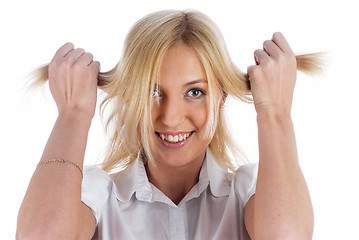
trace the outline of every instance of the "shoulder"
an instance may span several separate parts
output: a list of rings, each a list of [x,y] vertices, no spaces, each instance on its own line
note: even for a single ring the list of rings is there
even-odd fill
[[[236,170],[235,177],[237,180],[241,180],[243,181],[251,179],[254,177],[256,177],[258,170],[258,163],[248,163],[241,166]]]
[[[95,166],[85,166],[83,170],[83,180],[82,187],[86,189],[83,190],[89,190],[94,189],[98,190],[101,189],[105,190],[110,184],[112,182],[108,173],[99,168]]]
[[[112,190],[113,183],[108,173],[95,166],[85,166],[83,170],[84,176],[82,184],[81,201],[89,207],[90,207],[94,214],[97,220],[100,214],[102,207],[105,203],[111,194]]]
[[[233,181],[234,189],[239,198],[243,201],[244,205],[245,205],[251,196],[255,193],[255,189],[257,180],[258,168],[258,163],[249,163],[244,165],[243,165],[237,169]]]

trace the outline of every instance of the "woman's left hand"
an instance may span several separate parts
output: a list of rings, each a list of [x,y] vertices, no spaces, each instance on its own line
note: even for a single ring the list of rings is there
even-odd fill
[[[290,116],[294,88],[296,80],[296,58],[285,38],[281,33],[277,32],[273,34],[272,40],[266,40],[263,44],[263,50],[259,49],[254,52],[254,54],[256,65],[248,67],[248,74],[251,85],[251,89],[256,110],[258,115],[265,114],[271,114],[275,116]]]

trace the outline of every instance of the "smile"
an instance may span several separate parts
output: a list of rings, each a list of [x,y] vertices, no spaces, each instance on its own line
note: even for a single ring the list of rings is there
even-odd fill
[[[186,132],[176,133],[165,133],[155,132],[163,142],[164,141],[168,143],[181,143],[185,141],[186,139],[190,138],[190,137],[194,131],[190,132]]]

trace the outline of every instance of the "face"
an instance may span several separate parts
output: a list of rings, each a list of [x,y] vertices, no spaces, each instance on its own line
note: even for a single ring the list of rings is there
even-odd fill
[[[209,93],[208,84],[205,72],[201,62],[194,49],[182,43],[178,43],[170,47],[165,55],[161,66],[159,86],[155,86],[155,90],[153,94],[152,119],[154,130],[150,138],[150,146],[154,161],[168,167],[184,167],[196,163],[202,163],[204,158],[206,149],[212,139],[205,139],[206,126],[208,115]]]

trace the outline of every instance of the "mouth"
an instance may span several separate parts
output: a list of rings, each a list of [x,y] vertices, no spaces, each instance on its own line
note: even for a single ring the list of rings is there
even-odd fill
[[[163,145],[170,148],[177,148],[182,146],[189,141],[194,131],[188,132],[176,132],[178,133],[170,132],[162,133],[156,131],[155,133],[158,137],[158,138]]]

